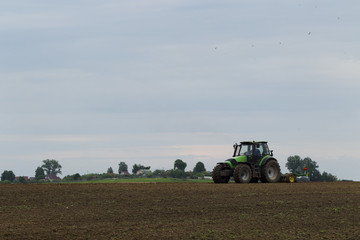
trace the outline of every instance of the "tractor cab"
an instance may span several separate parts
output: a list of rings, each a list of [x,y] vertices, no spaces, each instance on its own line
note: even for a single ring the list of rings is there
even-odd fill
[[[272,156],[272,151],[270,151],[268,147],[267,142],[242,142],[239,144],[235,143],[234,146],[234,150],[233,157],[241,156],[245,156],[249,157],[249,160],[258,160],[262,158],[263,156],[270,155]]]

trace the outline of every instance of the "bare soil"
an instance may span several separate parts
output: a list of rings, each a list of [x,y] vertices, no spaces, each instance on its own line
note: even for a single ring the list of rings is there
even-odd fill
[[[127,183],[93,184],[0,184],[0,239],[360,239],[360,183],[342,182],[333,183],[315,183],[239,184],[185,183]]]

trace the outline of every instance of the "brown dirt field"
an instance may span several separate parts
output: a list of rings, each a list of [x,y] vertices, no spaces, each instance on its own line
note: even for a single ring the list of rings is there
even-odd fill
[[[102,184],[0,184],[0,239],[360,239],[360,183],[336,182],[337,183],[253,184],[169,183],[145,184],[124,183]]]

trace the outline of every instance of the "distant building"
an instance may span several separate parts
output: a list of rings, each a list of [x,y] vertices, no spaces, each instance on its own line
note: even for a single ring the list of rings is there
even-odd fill
[[[127,171],[124,171],[119,174],[121,175],[129,175],[131,174]]]
[[[54,180],[60,180],[60,178],[55,175],[57,174],[49,174],[45,176],[45,180],[53,181]]]
[[[29,178],[28,176],[16,176],[15,179],[15,181],[19,180],[19,178],[23,177],[26,181],[30,179]]]
[[[147,169],[139,169],[141,170],[137,171],[136,175],[146,176],[152,173],[152,171]]]

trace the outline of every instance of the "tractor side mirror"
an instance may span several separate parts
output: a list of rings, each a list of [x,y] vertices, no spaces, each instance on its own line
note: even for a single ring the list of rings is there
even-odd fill
[[[273,156],[273,150],[270,150],[270,156]]]

